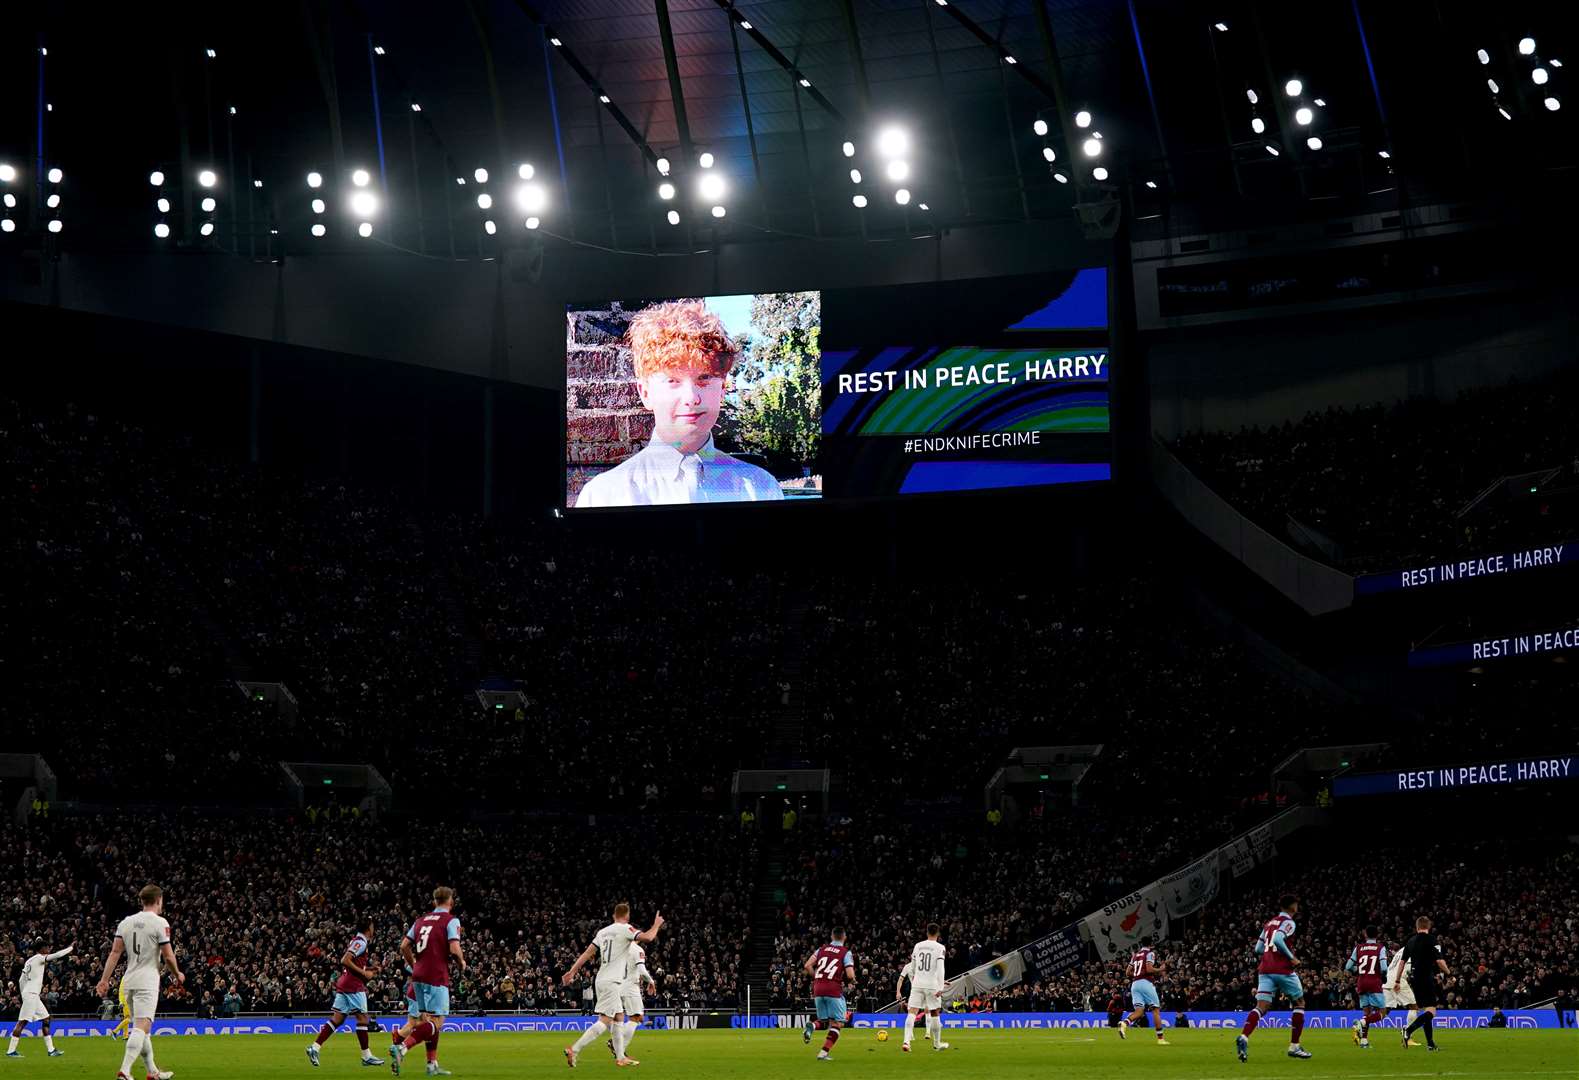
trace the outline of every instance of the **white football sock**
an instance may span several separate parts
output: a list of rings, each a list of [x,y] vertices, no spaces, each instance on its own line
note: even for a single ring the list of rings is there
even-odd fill
[[[155,1061],[151,1033],[145,1034],[144,1041],[144,1054],[147,1065],[147,1075],[157,1075],[159,1071]]]
[[[119,1072],[129,1077],[133,1075],[132,1070],[132,1064],[142,1053],[146,1036],[142,1030],[134,1026],[128,1035]]]
[[[1406,1026],[1412,1025],[1417,1017],[1417,1010],[1412,1008],[1408,1010],[1406,1017]]]
[[[626,1026],[624,1022],[616,1021],[613,1030],[612,1038],[616,1059],[622,1059],[626,1057],[625,1049],[626,1043]]]
[[[639,1029],[639,1024],[635,1021],[626,1021],[624,1035],[627,1052],[630,1044]]]
[[[607,1027],[601,1020],[597,1020],[585,1030],[572,1046],[573,1050],[578,1053],[596,1039],[600,1037],[608,1031]]]
[[[52,1035],[47,1033],[43,1037],[44,1043],[48,1052],[53,1052],[55,1048]]]
[[[912,1041],[913,1034],[915,1023],[915,1015],[907,1011],[904,1024],[903,1043],[908,1046]]]
[[[19,1044],[19,1037],[15,1035],[10,1037],[8,1048],[8,1053],[17,1051]]]

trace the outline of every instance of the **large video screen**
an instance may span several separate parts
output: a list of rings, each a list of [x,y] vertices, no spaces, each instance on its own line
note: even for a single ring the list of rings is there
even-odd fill
[[[567,506],[580,508],[876,497],[1106,481],[1111,476],[1105,271],[1089,269],[1059,274],[887,287],[576,304],[567,311]]]

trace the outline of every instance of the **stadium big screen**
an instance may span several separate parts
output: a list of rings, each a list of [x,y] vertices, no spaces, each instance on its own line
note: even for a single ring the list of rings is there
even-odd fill
[[[1099,268],[1060,273],[874,288],[582,303],[567,310],[567,506],[579,508],[878,497],[1106,481],[1111,475],[1106,274]]]

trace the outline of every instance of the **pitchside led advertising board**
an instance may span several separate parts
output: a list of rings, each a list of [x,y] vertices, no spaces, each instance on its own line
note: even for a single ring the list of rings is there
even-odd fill
[[[154,1036],[234,1036],[284,1034],[309,1035],[320,1030],[322,1018],[261,1016],[208,1020],[185,1017],[159,1017],[151,1030]],[[1107,1014],[1092,1012],[1033,1013],[1027,1012],[967,1013],[942,1013],[942,1027],[951,1030],[990,1029],[1006,1030],[1091,1029],[1108,1027]],[[664,1032],[727,1028],[800,1030],[812,1013],[774,1013],[751,1016],[722,1012],[717,1013],[654,1015],[647,1017],[645,1031]],[[582,1032],[596,1018],[569,1014],[551,1015],[522,1015],[450,1016],[445,1023],[446,1032]],[[53,1023],[54,1038],[109,1036],[117,1020],[76,1020],[56,1018]],[[1553,1009],[1506,1010],[1505,1017],[1508,1029],[1558,1028],[1558,1015]],[[1486,1028],[1493,1016],[1489,1010],[1441,1010],[1436,1019],[1437,1028]],[[1312,1029],[1349,1029],[1362,1013],[1350,1010],[1311,1010],[1306,1013],[1305,1026]],[[1238,1030],[1244,1019],[1243,1012],[1204,1012],[1187,1014],[1191,1028]],[[903,1026],[903,1012],[852,1014],[851,1027],[858,1030],[893,1029]],[[1260,1022],[1265,1028],[1285,1028],[1289,1024],[1288,1012],[1272,1012]],[[1398,1030],[1405,1021],[1401,1013],[1377,1025]],[[388,1030],[400,1025],[404,1015],[381,1020]],[[353,1026],[348,1022],[338,1030],[349,1033]]]
[[[1109,480],[1111,472],[1106,274],[1101,268],[1052,274],[874,288],[575,304],[567,310],[567,506],[584,509],[701,503],[802,501],[1049,486]]]

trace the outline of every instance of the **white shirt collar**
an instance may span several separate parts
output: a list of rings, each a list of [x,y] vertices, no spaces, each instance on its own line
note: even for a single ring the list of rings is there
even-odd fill
[[[679,480],[685,471],[685,465],[688,459],[699,464],[706,463],[719,456],[711,432],[704,444],[696,452],[688,453],[683,451],[674,443],[660,439],[655,432],[646,449],[651,452],[654,466],[662,467],[666,473],[672,468],[672,477]]]

